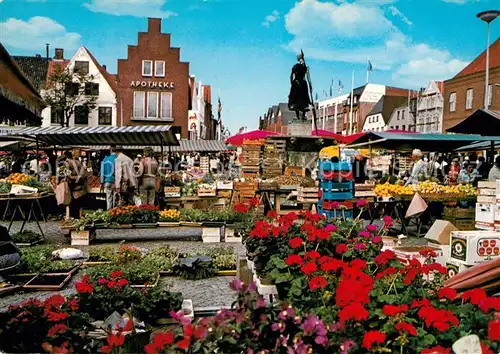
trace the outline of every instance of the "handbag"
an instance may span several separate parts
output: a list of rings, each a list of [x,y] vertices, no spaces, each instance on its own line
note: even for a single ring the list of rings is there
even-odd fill
[[[60,183],[59,183],[55,189],[54,191],[58,205],[69,205],[71,202],[71,193],[70,188],[68,182],[64,181]]]

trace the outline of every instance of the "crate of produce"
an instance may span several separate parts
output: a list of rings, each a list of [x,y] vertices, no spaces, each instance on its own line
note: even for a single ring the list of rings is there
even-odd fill
[[[230,190],[220,190],[218,191],[217,192],[217,196],[219,196],[221,198],[225,198],[227,199],[231,197],[232,193],[232,191]]]
[[[169,187],[164,187],[164,191],[165,197],[180,197],[181,195],[181,187],[171,186],[167,186]]]
[[[220,190],[232,190],[233,188],[233,182],[231,181],[217,181],[216,184],[217,189]]]
[[[217,195],[217,190],[214,188],[198,188],[197,193],[198,197],[213,197]]]
[[[242,191],[243,190],[250,190],[255,191],[257,188],[257,184],[253,182],[234,182],[233,186],[234,188],[234,190]]]
[[[450,242],[451,248],[450,257],[453,261],[470,266],[481,263],[500,256],[500,234],[493,231],[455,231],[451,233],[451,238]]]

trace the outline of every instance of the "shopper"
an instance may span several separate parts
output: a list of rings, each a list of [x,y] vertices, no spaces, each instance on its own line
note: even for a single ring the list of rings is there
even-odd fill
[[[476,179],[478,179],[479,176],[474,169],[472,164],[469,162],[464,162],[464,167],[460,172],[458,176],[457,182],[466,184],[470,183],[474,183]]]
[[[460,172],[460,165],[459,160],[458,158],[454,158],[451,163],[448,175],[448,183],[449,185],[453,185],[457,183],[458,176]]]
[[[500,179],[500,156],[497,156],[495,159],[494,165],[489,172],[488,180],[491,181],[495,181],[499,179]]]
[[[147,149],[143,152],[145,157],[141,160],[139,167],[138,176],[140,179],[139,188],[139,192],[141,200],[141,205],[154,205],[155,201],[156,193],[156,178],[158,171],[158,161],[154,158],[154,154],[152,149]]]
[[[420,175],[425,172],[425,164],[422,158],[423,155],[420,149],[414,149],[412,153],[412,156],[413,164],[411,173],[405,185],[414,184],[418,184],[419,179],[419,175]]]
[[[488,178],[489,169],[484,157],[483,156],[479,156],[477,160],[477,164],[475,170],[480,179],[483,180]]]
[[[115,165],[115,191],[119,193],[120,199],[120,203],[123,205],[129,205],[133,204],[133,198],[135,190],[137,187],[137,180],[135,176],[134,169],[134,163],[132,159],[123,153],[123,147],[117,146],[115,149],[116,154]]]
[[[88,192],[87,177],[87,170],[79,159],[81,153],[79,149],[74,149],[72,152],[68,151],[65,154],[66,158],[64,165],[67,170],[66,177],[72,198],[70,205],[70,216],[74,218],[80,218],[82,209],[85,205],[86,200],[86,196]]]
[[[100,172],[100,178],[101,188],[104,192],[106,196],[106,200],[107,210],[113,209],[115,206],[115,163],[117,156],[114,150],[112,148],[107,156],[103,160],[101,163]]]

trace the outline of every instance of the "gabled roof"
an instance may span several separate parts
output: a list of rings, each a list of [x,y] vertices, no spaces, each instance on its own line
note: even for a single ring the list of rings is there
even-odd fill
[[[116,75],[111,74],[106,71],[99,63],[88,48],[84,46],[84,50],[86,51],[93,62],[98,69],[100,73],[108,83],[113,91],[116,93],[117,91]]]
[[[285,125],[289,124],[296,116],[295,112],[291,111],[289,108],[287,103],[279,103],[279,111],[281,112],[282,116],[282,124]]]
[[[387,124],[391,117],[394,110],[399,107],[402,107],[404,103],[408,101],[408,98],[403,96],[388,96],[384,95],[377,103],[372,109],[366,117],[373,116],[373,115],[378,114],[382,114],[385,124]],[[365,121],[363,124],[367,121],[365,117]]]
[[[278,113],[279,106],[277,105],[273,105],[271,109],[272,109],[272,114],[274,118]]]
[[[485,50],[453,78],[456,78],[475,73],[485,71],[486,63],[486,50]],[[500,37],[490,46],[489,65],[490,68],[500,67]]]
[[[32,56],[12,56],[12,57],[22,71],[26,77],[37,91],[40,92],[44,87],[46,83],[47,76],[49,65],[50,59],[48,58]]]

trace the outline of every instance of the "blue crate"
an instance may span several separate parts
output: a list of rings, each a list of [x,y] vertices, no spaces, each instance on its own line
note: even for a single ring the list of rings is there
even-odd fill
[[[352,191],[353,189],[353,183],[351,182],[337,183],[330,181],[321,181],[321,188],[325,191]]]
[[[336,192],[328,191],[323,190],[323,192],[322,199],[332,201],[340,201],[350,199],[354,198],[353,197],[353,191]]]
[[[327,219],[342,218],[343,216],[346,218],[353,218],[353,211],[351,210],[344,210],[343,214],[341,210],[336,211],[333,211],[318,209],[318,213],[325,216]]]

